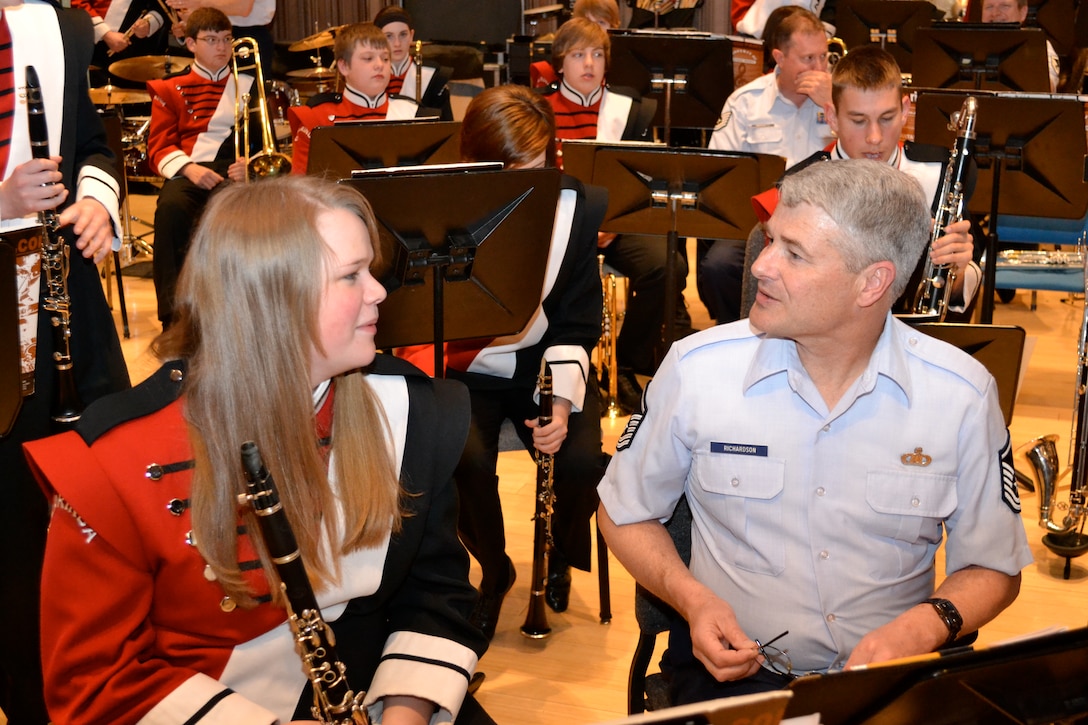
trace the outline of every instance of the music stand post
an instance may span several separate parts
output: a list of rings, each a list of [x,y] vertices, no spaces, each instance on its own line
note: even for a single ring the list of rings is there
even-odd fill
[[[666,237],[667,250],[664,313],[662,340],[666,347],[674,341],[677,288],[675,260],[679,250],[679,237],[746,238],[757,220],[750,201],[752,196],[772,186],[784,171],[785,160],[778,156],[687,148],[671,148],[655,144],[621,143],[606,144],[582,141],[564,141],[564,169],[584,182],[606,187],[609,191],[609,205],[600,231],[624,234],[648,234]]]
[[[539,304],[547,266],[553,222],[560,190],[560,173],[555,169],[502,170],[499,164],[466,164],[462,165],[373,170],[339,182],[355,186],[370,201],[379,225],[378,255],[383,264],[375,273],[389,292],[379,309],[381,320],[375,342],[378,349],[434,344],[436,378],[444,375],[444,342],[455,340],[498,337],[517,333],[525,328]],[[427,200],[428,213],[420,215],[419,200]]]
[[[980,177],[967,209],[976,214],[989,213],[990,222],[985,245],[986,264],[983,275],[981,321],[985,324],[992,324],[998,244],[997,213],[1070,219],[1081,219],[1088,210],[1088,185],[1084,184],[1086,147],[1083,102],[1076,96],[1056,97],[1045,94],[976,94],[978,101],[975,152]],[[917,104],[916,136],[919,141],[949,147],[953,139],[947,121],[962,104],[963,94],[920,93]]]
[[[724,36],[717,35],[635,30],[610,31],[612,41],[611,62],[608,74],[611,85],[632,87],[643,96],[658,100],[658,108],[652,124],[664,127],[664,143],[669,146],[672,127],[699,128],[713,128],[729,95],[733,91],[732,42]]]

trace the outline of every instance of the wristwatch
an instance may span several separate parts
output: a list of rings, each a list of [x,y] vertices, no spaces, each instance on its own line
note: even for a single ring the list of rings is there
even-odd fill
[[[947,599],[939,598],[928,598],[922,603],[931,604],[949,631],[949,635],[943,646],[950,644],[956,639],[962,627],[963,623],[962,617],[953,603]]]

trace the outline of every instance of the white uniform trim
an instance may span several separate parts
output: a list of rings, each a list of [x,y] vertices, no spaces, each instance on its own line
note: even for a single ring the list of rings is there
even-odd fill
[[[199,708],[194,709],[195,703],[206,703],[221,695],[226,689],[222,683],[199,672],[161,700],[143,717],[138,721],[138,725],[173,725],[193,721]],[[235,725],[239,723],[251,723],[255,725],[273,725],[278,722],[274,713],[237,694],[229,694],[200,716],[200,725]]]
[[[473,651],[449,639],[413,632],[394,632],[386,641],[382,660],[377,669],[364,702],[374,723],[381,723],[382,708],[381,698],[388,696],[410,696],[436,701],[438,707],[431,717],[429,725],[447,725],[452,723],[458,712],[463,699],[466,673],[474,672],[478,659]]]
[[[404,78],[403,84],[399,94],[415,100],[416,74],[416,66],[409,56],[408,64]],[[422,89],[421,98],[428,90],[431,82],[436,72],[436,68],[424,64],[422,67]]]
[[[12,132],[12,139],[28,139],[27,106],[25,88],[25,74],[19,71],[29,65],[35,66],[41,86],[49,136],[50,155],[60,155],[60,142],[65,122],[74,123],[74,108],[70,119],[65,118],[63,104],[66,90],[64,46],[55,9],[41,0],[27,0],[23,5],[6,8],[5,12],[13,38],[34,38],[34,43],[13,43],[16,101]],[[120,250],[119,185],[115,179],[100,169],[84,166],[78,171],[75,189],[69,189],[76,201],[86,198],[96,199],[109,212],[114,228],[113,250]],[[29,144],[12,143],[9,150],[8,170],[32,160]],[[37,224],[37,214],[32,214],[21,219],[0,219],[0,229],[26,228]]]
[[[507,379],[513,378],[516,364],[516,351],[533,345],[542,340],[549,324],[542,308],[539,304],[531,319],[524,329],[514,335],[497,338],[489,345],[478,353],[466,371]],[[554,395],[570,400],[572,404],[572,412],[581,412],[584,402],[589,365],[588,355],[581,346],[562,345],[548,347],[544,356],[548,361],[577,360],[579,365],[552,365]],[[572,189],[562,189],[558,200],[541,300],[546,299],[553,289],[569,243],[578,193]],[[538,399],[538,389],[533,395]]]

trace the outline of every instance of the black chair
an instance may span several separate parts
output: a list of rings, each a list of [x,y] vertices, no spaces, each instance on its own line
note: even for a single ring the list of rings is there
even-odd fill
[[[743,273],[743,281],[740,317],[744,318],[748,317],[757,291],[757,281],[751,273],[751,268],[754,262],[766,244],[765,235],[762,224],[757,224],[749,234],[746,244]]]
[[[628,714],[642,713],[648,710],[660,710],[671,706],[668,688],[664,676],[659,673],[647,675],[647,670],[654,651],[658,635],[669,631],[674,621],[680,620],[680,616],[675,610],[637,583],[635,587],[635,616],[640,630],[639,639],[633,655],[629,674],[628,697]],[[666,527],[677,548],[678,553],[685,564],[690,564],[691,548],[691,513],[686,497],[681,497]]]

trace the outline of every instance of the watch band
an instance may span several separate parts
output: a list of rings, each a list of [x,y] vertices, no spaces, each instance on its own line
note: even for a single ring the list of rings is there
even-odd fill
[[[940,598],[929,598],[923,602],[932,606],[949,631],[949,635],[943,646],[952,643],[958,636],[963,624],[962,617],[958,610],[952,602],[946,599]]]

